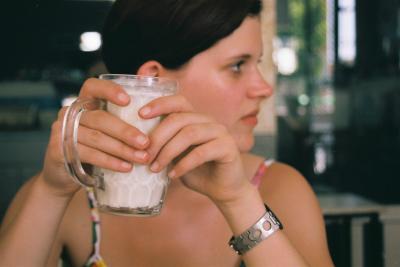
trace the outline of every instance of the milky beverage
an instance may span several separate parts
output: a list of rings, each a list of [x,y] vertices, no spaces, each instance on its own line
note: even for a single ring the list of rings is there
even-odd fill
[[[153,210],[153,213],[158,213],[161,207],[169,180],[166,173],[168,171],[165,169],[158,173],[151,172],[148,165],[143,165],[134,163],[132,170],[128,173],[121,173],[96,167],[95,166],[93,174],[101,181],[101,186],[95,189],[96,196],[100,209],[111,212],[140,214],[142,210]],[[129,105],[123,107],[107,102],[107,111],[115,115],[131,125],[133,125],[141,131],[146,134],[150,133],[160,121],[160,117],[149,119],[142,119],[138,114],[139,109],[152,100],[164,95],[168,95],[168,93],[156,92],[150,90],[152,88],[135,86],[124,85],[125,90],[130,95],[131,100]]]
[[[121,74],[103,74],[98,77],[103,80],[107,80],[121,85],[131,98],[130,104],[123,107],[98,99],[79,97],[69,106],[64,117],[62,131],[62,143],[65,167],[72,178],[79,184],[88,188],[92,188],[101,211],[122,215],[143,216],[151,216],[160,214],[169,181],[166,169],[158,173],[151,172],[148,165],[142,165],[134,163],[132,170],[128,173],[121,173],[93,166],[93,173],[87,173],[82,165],[78,149],[78,132],[81,116],[84,112],[106,108],[111,113],[137,128],[145,134],[149,134],[159,123],[162,118],[142,119],[138,114],[138,110],[152,100],[164,96],[175,94],[178,88],[177,81],[163,78]]]

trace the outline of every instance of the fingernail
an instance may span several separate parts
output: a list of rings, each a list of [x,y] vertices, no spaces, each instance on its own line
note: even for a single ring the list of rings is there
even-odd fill
[[[130,163],[126,162],[122,162],[121,165],[122,168],[125,169],[130,169],[132,165]]]
[[[147,156],[148,155],[147,152],[143,151],[135,151],[134,154],[135,158],[141,159],[145,159]]]
[[[148,107],[145,107],[140,110],[140,114],[143,116],[145,116],[149,114],[150,114],[151,110],[151,108],[147,106]]]
[[[136,141],[139,142],[137,143],[143,146],[147,144],[148,143],[148,139],[147,137],[143,135],[140,135],[136,137]]]
[[[150,165],[150,170],[154,172],[157,172],[159,168],[159,166],[158,162],[153,162],[151,166]]]
[[[123,93],[119,93],[117,97],[118,97],[119,100],[124,102],[128,102],[130,98],[129,95]]]

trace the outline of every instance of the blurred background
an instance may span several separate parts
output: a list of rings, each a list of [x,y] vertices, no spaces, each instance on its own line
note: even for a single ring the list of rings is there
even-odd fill
[[[400,266],[400,221],[400,189],[400,177],[398,169],[400,162],[400,0],[266,0],[274,9],[274,34],[272,44],[276,91],[274,105],[276,129],[273,134],[257,134],[256,153],[287,163],[297,168],[308,180],[318,194],[325,215],[330,248],[337,266]],[[24,181],[40,169],[51,125],[62,103],[77,93],[83,81],[106,71],[100,59],[101,37],[99,33],[112,1],[32,0],[1,3],[0,78],[0,215],[1,219],[12,196]]]

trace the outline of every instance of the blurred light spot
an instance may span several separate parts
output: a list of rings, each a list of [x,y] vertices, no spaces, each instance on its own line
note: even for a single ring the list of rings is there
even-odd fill
[[[305,94],[301,94],[298,98],[298,100],[299,104],[303,106],[307,106],[310,102],[310,98],[306,95]]]
[[[339,41],[338,48],[339,58],[341,62],[349,65],[353,65],[356,57],[356,21],[355,4],[355,0],[340,0],[339,3],[338,33]]]
[[[323,147],[319,146],[318,145],[315,149],[315,156],[314,154],[315,159],[313,168],[315,174],[321,174],[325,172],[327,168],[327,154]]]
[[[80,50],[85,52],[89,52],[98,50],[101,46],[102,42],[100,33],[96,32],[85,32],[81,34],[80,39]]]
[[[296,53],[294,49],[286,47],[282,47],[277,50],[274,54],[274,58],[277,65],[278,71],[280,74],[285,75],[290,75],[294,73],[297,70],[298,66],[298,62]]]

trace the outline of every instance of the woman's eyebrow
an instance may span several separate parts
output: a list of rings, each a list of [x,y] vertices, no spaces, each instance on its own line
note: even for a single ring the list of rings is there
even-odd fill
[[[235,55],[227,58],[229,59],[227,60],[247,60],[252,58],[253,56],[252,54],[244,53],[244,54]],[[263,53],[259,53],[261,54],[256,58],[259,59],[263,57]]]
[[[229,62],[231,59],[232,61],[235,60],[246,60],[252,58],[252,55],[248,54],[240,54],[242,55],[237,55],[230,57],[228,57]]]

